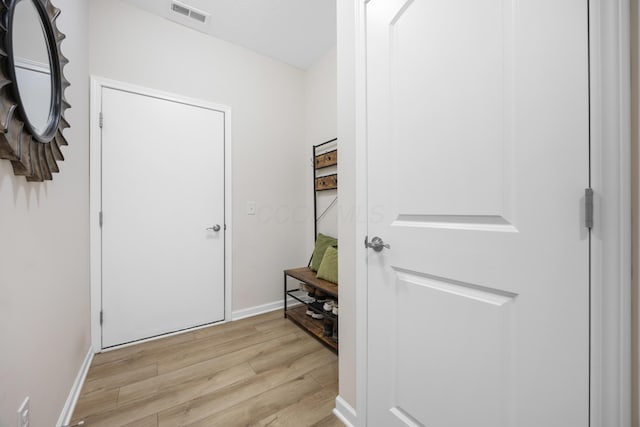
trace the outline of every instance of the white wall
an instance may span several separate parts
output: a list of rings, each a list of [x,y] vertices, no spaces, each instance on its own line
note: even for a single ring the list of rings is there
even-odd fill
[[[306,85],[307,107],[306,132],[308,147],[338,137],[338,170],[329,169],[329,173],[338,173],[338,203],[327,212],[327,216],[318,223],[319,232],[339,237],[339,284],[340,311],[339,396],[356,409],[355,314],[355,270],[354,266],[356,250],[355,239],[355,148],[354,64],[353,35],[346,30],[345,23],[353,30],[351,18],[353,11],[350,2],[337,2],[338,10],[338,47],[330,50],[307,71]],[[335,192],[320,193],[318,204],[318,216],[335,196]],[[310,224],[309,247],[313,249],[313,224]],[[309,202],[312,206],[313,185],[309,182]],[[312,164],[308,161],[309,169],[308,175],[312,176]],[[309,147],[309,159],[312,152]]]
[[[65,92],[72,107],[66,115],[72,127],[64,132],[70,144],[62,149],[66,160],[58,163],[61,170],[50,183],[27,183],[23,177],[14,177],[10,163],[0,159],[0,427],[16,426],[16,412],[24,397],[31,396],[31,426],[54,426],[90,345],[89,317],[88,156],[88,47],[87,32],[88,4],[81,0],[56,0],[55,4],[63,11],[57,21],[60,29],[68,37],[62,44],[62,51],[71,61],[64,71],[72,86]]]
[[[356,365],[355,360],[355,215],[355,172],[354,81],[353,35],[348,32],[353,30],[351,18],[353,12],[351,2],[338,2],[338,47],[330,50],[311,67],[307,70],[306,83],[307,110],[306,133],[308,159],[311,159],[311,146],[338,137],[338,168],[328,173],[338,172],[338,203],[327,212],[327,216],[318,223],[319,232],[335,236],[339,238],[339,287],[340,309],[339,395],[354,408],[356,407],[355,378]],[[318,215],[334,199],[336,192],[320,193]],[[308,180],[309,204],[313,206],[313,189],[312,182]],[[311,239],[308,241],[309,251],[313,249],[313,222],[308,233]],[[312,177],[312,163],[307,161],[308,169],[307,176]],[[345,29],[345,24],[350,25],[349,29]]]
[[[339,371],[340,396],[357,411],[356,402],[356,302],[355,294],[357,249],[362,248],[355,242],[359,239],[356,235],[357,207],[356,202],[356,166],[355,125],[356,121],[355,98],[355,33],[356,1],[337,1],[337,9],[338,47],[337,51],[338,137],[340,144],[338,172],[339,176],[339,239],[340,243],[339,258],[340,306],[340,338]]]
[[[309,256],[306,247],[307,224],[306,181],[297,177],[307,176],[305,136],[305,75],[303,71],[148,13],[120,1],[90,0],[90,72],[94,75],[227,105],[232,108],[233,228],[233,311],[282,300],[282,269],[306,265]],[[257,201],[257,216],[246,216],[246,202]]]
[[[337,90],[336,47],[328,51],[306,71],[305,80],[306,117],[305,124],[305,139],[307,143],[305,164],[308,170],[305,175],[307,186],[307,205],[311,207],[308,217],[310,230],[307,234],[307,244],[309,257],[312,252],[315,243],[313,233],[313,199],[314,187],[312,179],[313,175],[312,146],[328,141],[337,137]],[[334,237],[338,237],[338,204],[331,205],[337,196],[337,191],[329,190],[317,193],[317,215],[320,216],[326,209],[326,214],[318,222],[318,231]],[[319,170],[319,175],[337,173],[335,166]],[[335,144],[331,143],[322,148],[335,149]]]

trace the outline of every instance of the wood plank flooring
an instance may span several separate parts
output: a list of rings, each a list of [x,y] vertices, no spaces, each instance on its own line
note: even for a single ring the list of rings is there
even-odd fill
[[[266,314],[165,338],[96,355],[92,363],[73,416],[72,424],[84,419],[86,427],[111,427],[246,426],[338,427],[343,425],[332,413],[338,389],[338,365],[337,356],[288,320],[283,318],[281,310]]]

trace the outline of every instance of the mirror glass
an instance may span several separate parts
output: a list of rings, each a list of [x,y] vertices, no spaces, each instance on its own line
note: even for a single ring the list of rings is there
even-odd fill
[[[46,36],[41,18],[32,0],[19,0],[15,6],[12,29],[13,60],[15,67],[16,83],[23,111],[34,132],[39,135],[45,132],[50,120],[52,101],[52,88],[51,67]]]

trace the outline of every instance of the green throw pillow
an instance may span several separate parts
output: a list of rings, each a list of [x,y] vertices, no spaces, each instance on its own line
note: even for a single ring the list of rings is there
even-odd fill
[[[331,246],[326,249],[324,256],[317,272],[317,277],[328,281],[334,283],[338,284],[338,250]]]
[[[337,239],[319,233],[317,238],[315,247],[312,258],[311,265],[311,270],[317,271],[322,261],[325,252],[327,248],[331,246],[336,247],[338,243]]]

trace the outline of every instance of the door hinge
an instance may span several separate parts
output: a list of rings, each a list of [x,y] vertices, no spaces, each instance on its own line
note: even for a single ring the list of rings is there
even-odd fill
[[[103,128],[103,114],[101,111],[99,114],[99,127],[102,128]]]
[[[103,213],[101,210],[99,213],[99,226],[102,227],[103,225]]]
[[[103,312],[101,309],[100,313],[100,317],[99,322],[100,320],[100,325],[104,324],[103,323]]]
[[[589,187],[585,189],[585,227],[592,230],[594,223],[594,194],[593,189]]]

